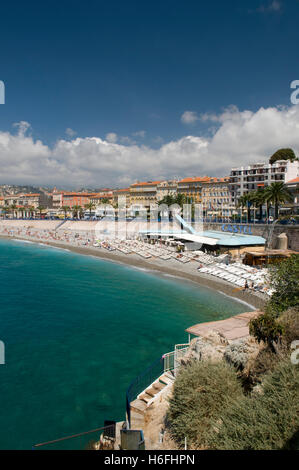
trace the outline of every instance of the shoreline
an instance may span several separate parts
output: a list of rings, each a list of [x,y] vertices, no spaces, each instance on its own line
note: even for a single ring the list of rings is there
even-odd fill
[[[189,280],[196,284],[221,293],[235,299],[250,306],[254,309],[263,309],[265,303],[265,299],[257,293],[249,292],[244,292],[235,288],[226,281],[222,280],[216,280],[211,276],[207,274],[196,273],[190,272],[190,266],[182,265],[177,266],[173,263],[178,263],[178,261],[174,261],[165,266],[165,261],[151,258],[150,261],[139,259],[138,255],[131,254],[127,255],[121,253],[117,253],[113,251],[107,251],[103,248],[99,248],[88,246],[84,246],[80,247],[62,242],[54,242],[37,239],[32,237],[8,236],[1,234],[0,239],[12,240],[29,241],[38,244],[60,248],[82,255],[88,255],[95,256],[103,260],[109,261],[128,266],[144,269],[155,274],[161,273],[166,276],[175,278],[179,280]]]

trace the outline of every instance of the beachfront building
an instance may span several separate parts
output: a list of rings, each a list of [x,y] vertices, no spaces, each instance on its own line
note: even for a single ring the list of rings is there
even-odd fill
[[[97,193],[77,192],[60,192],[54,193],[54,191],[52,195],[53,203],[53,208],[58,209],[67,206],[71,208],[74,206],[78,206],[83,207],[90,202],[92,198],[97,196]]]
[[[136,210],[143,208],[149,209],[154,206],[156,206],[157,200],[157,190],[158,186],[162,181],[149,181],[147,182],[138,182],[130,185],[130,207]]]
[[[116,206],[129,207],[131,203],[130,200],[130,188],[124,188],[122,189],[117,189],[113,191],[113,205]]]
[[[96,207],[101,205],[104,204],[113,204],[114,197],[113,192],[114,191],[110,190],[107,189],[105,193],[105,190],[104,190],[98,193],[91,195],[89,201],[90,202]]]
[[[291,180],[286,182],[286,185],[289,191],[292,195],[293,197],[293,201],[291,202],[286,202],[283,207],[281,207],[280,211],[284,210],[288,211],[288,213],[295,215],[299,215],[299,176],[297,176],[297,177]]]
[[[232,216],[235,210],[235,206],[233,205],[230,191],[229,184],[230,178],[226,177],[220,178],[212,177],[207,181],[203,182],[201,195],[203,216],[206,217],[219,217],[224,218]]]
[[[285,160],[279,160],[272,164],[268,163],[258,163],[249,165],[244,167],[232,168],[230,175],[230,182],[229,184],[231,193],[232,201],[235,205],[237,205],[239,198],[248,192],[254,191],[268,186],[274,182],[286,182],[298,177],[298,161],[293,162]]]
[[[178,188],[178,181],[176,180],[170,180],[168,181],[164,181],[160,182],[157,186],[157,193],[156,195],[157,201],[161,201],[164,197],[171,195],[172,196],[176,196]]]
[[[45,207],[43,208],[51,207],[52,203],[52,197],[45,193],[29,193],[27,194],[20,194],[8,195],[4,196],[4,206],[15,206],[19,208],[26,207],[38,208],[39,207]]]
[[[192,203],[202,203],[202,188],[204,183],[209,182],[210,178],[206,176],[203,177],[188,177],[178,181],[177,186],[177,192],[185,195],[188,200]]]

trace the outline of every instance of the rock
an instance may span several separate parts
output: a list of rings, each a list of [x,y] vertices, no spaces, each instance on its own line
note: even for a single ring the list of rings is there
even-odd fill
[[[218,361],[222,359],[224,354],[225,348],[227,347],[228,343],[227,339],[221,334],[215,331],[210,330],[205,337],[198,337],[193,339],[190,344],[189,348],[187,352],[181,360],[181,364],[185,365],[189,363],[193,360],[203,360]]]
[[[226,346],[224,353],[224,359],[230,364],[234,366],[238,369],[243,370],[245,367],[249,359],[258,353],[259,347],[252,337],[248,337],[246,338],[240,339],[232,342]]]

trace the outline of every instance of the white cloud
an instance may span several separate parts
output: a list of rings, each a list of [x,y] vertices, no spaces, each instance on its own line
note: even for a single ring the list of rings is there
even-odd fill
[[[263,4],[255,10],[255,11],[263,13],[274,12],[279,12],[281,9],[281,4],[278,0],[274,0],[269,4],[267,5]]]
[[[16,127],[18,130],[18,135],[20,136],[24,136],[30,128],[32,126],[26,121],[21,121],[16,123],[15,124],[14,122],[13,127]]]
[[[146,134],[146,131],[144,130],[139,130],[141,131],[134,132],[132,135],[135,137],[139,137],[144,138]]]
[[[186,111],[182,114],[181,119],[182,123],[187,124],[193,124],[199,119],[196,112],[192,111]]]
[[[229,173],[231,167],[259,161],[266,161],[278,148],[291,147],[299,157],[299,106],[281,107],[261,108],[255,112],[247,110],[241,111],[232,106],[220,113],[211,115],[216,127],[212,136],[206,137],[189,135],[163,144],[157,149],[142,145],[133,144],[125,145],[96,137],[81,138],[77,137],[71,140],[60,139],[52,148],[28,134],[29,124],[18,124],[18,134],[0,131],[0,160],[1,176],[0,183],[25,183],[80,187],[81,186],[124,186],[137,180],[161,179],[177,174],[182,176],[193,175],[224,175]]]
[[[106,140],[111,143],[116,143],[118,139],[118,137],[116,133],[111,132],[111,133],[106,134]]]
[[[65,132],[66,135],[71,138],[75,136],[77,133],[77,132],[70,128],[67,128]]]

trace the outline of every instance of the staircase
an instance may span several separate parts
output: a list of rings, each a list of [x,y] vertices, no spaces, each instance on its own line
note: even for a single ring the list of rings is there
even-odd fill
[[[154,382],[139,395],[135,400],[130,403],[131,415],[131,429],[142,429],[144,425],[144,418],[145,412],[148,406],[155,401],[162,391],[167,387],[172,385],[175,379],[173,372],[169,371],[163,374]]]

